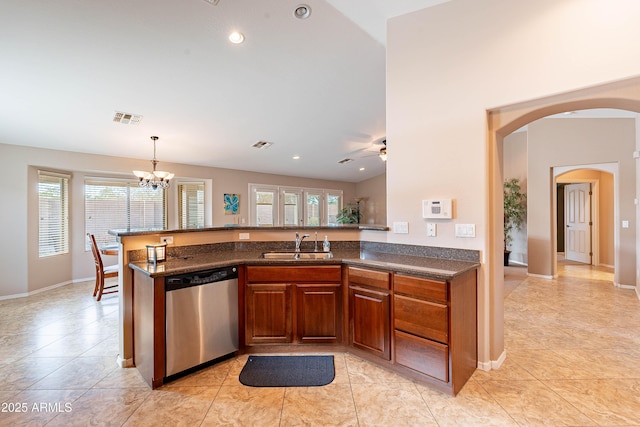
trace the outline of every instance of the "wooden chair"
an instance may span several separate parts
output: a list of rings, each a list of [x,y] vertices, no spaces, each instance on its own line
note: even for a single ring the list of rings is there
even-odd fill
[[[97,301],[101,300],[103,294],[118,293],[118,285],[104,286],[104,282],[105,278],[118,277],[118,265],[104,267],[100,253],[94,235],[88,233],[87,235],[91,242],[92,252],[94,257],[96,272],[96,281],[93,296],[97,297]]]

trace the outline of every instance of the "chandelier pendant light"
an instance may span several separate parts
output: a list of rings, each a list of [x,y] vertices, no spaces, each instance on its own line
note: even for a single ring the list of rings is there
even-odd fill
[[[141,171],[137,170],[133,171],[134,175],[139,178],[139,187],[149,187],[155,190],[159,187],[165,189],[169,187],[169,180],[175,177],[173,173],[162,171],[157,171],[156,167],[158,163],[156,159],[156,142],[159,138],[156,136],[150,136],[151,140],[153,141],[154,149],[153,160],[151,160],[153,168],[152,172]]]

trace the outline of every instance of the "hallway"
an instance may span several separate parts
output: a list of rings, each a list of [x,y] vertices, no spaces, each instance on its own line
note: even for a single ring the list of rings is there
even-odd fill
[[[237,378],[247,355],[205,369],[151,392],[134,369],[119,369],[115,364],[117,349],[117,295],[108,295],[98,304],[91,297],[92,282],[71,285],[21,299],[0,301],[0,402],[4,411],[0,413],[0,425],[125,425],[129,426],[182,425],[190,426],[215,425],[288,426],[292,425],[397,426],[535,426],[539,425],[608,426],[640,425],[640,303],[634,291],[612,287],[610,271],[591,267],[561,264],[557,281],[525,277],[526,269],[507,271],[507,276],[524,280],[515,283],[505,300],[505,339],[508,356],[501,369],[488,372],[477,370],[456,398],[447,396],[344,353],[335,353],[336,379],[326,387],[294,388],[253,388],[240,385]],[[9,411],[9,404],[25,404],[26,412]],[[49,404],[48,410],[34,410],[34,405]]]

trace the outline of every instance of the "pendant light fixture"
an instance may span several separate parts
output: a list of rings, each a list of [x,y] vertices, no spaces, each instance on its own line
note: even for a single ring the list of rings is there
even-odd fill
[[[175,177],[173,173],[162,171],[157,171],[156,167],[158,163],[156,159],[156,142],[159,138],[156,136],[150,136],[151,140],[153,141],[154,149],[153,160],[151,160],[153,167],[152,172],[141,171],[137,170],[133,171],[134,175],[139,178],[139,187],[149,187],[155,190],[159,187],[165,189],[169,187],[169,180]]]

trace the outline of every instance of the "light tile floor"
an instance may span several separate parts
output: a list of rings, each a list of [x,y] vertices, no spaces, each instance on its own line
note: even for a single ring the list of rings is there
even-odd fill
[[[335,353],[336,378],[329,386],[305,388],[254,388],[242,386],[237,378],[247,356],[232,359],[151,391],[134,369],[119,369],[115,363],[117,352],[117,295],[106,295],[100,303],[91,298],[92,283],[74,284],[25,298],[0,302],[0,426],[16,425],[79,426],[91,425],[134,426],[210,426],[233,425],[268,426],[316,425],[357,426],[450,426],[531,426],[535,425],[608,426],[640,425],[640,303],[634,291],[612,287],[612,273],[602,269],[564,264],[557,280],[526,278],[525,270],[514,266],[507,269],[508,294],[505,300],[505,339],[508,357],[500,369],[487,372],[478,370],[455,399],[372,365],[349,354]]]

